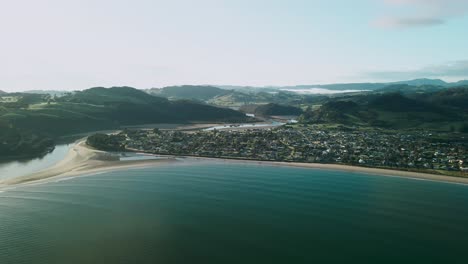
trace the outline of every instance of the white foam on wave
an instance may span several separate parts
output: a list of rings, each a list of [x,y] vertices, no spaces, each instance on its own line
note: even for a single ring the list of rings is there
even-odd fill
[[[65,178],[59,178],[54,181],[54,182],[58,183],[59,182],[71,180],[77,178],[75,177],[67,177]]]

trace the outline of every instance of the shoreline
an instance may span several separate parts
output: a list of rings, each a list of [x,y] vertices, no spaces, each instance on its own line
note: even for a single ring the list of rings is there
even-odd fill
[[[71,146],[67,154],[62,160],[48,168],[40,171],[17,177],[9,178],[0,180],[0,190],[8,187],[25,185],[35,183],[45,182],[51,179],[65,178],[69,177],[113,171],[121,169],[125,169],[138,168],[172,163],[177,161],[174,157],[167,157],[162,159],[134,160],[122,161],[116,156],[108,152],[97,150],[86,145],[85,141],[81,140]]]
[[[87,145],[85,141],[81,140],[71,146],[66,156],[60,161],[54,165],[41,171],[32,173],[27,175],[0,180],[0,190],[5,188],[46,182],[52,179],[57,179],[112,171],[126,169],[150,167],[188,161],[189,162],[210,161],[215,162],[260,165],[290,167],[325,170],[343,171],[354,173],[362,173],[377,176],[388,176],[451,183],[468,185],[468,178],[417,172],[379,168],[374,168],[335,164],[308,163],[292,162],[268,161],[240,159],[200,157],[193,156],[158,155],[136,151],[132,153],[141,153],[147,155],[162,157],[161,159],[133,160],[121,160],[116,156],[109,152],[97,150]]]
[[[373,176],[392,177],[397,177],[411,179],[426,180],[440,182],[459,184],[468,185],[468,178],[444,175],[398,170],[378,168],[360,167],[358,166],[335,164],[307,163],[293,162],[278,162],[272,161],[250,160],[213,158],[195,157],[190,156],[189,159],[216,160],[228,163],[240,163],[260,165],[301,168],[310,169],[326,170],[337,171],[341,171],[353,173],[361,173]]]

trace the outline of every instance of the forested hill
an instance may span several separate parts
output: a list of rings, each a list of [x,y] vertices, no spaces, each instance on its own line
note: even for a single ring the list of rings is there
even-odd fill
[[[79,91],[60,98],[61,102],[90,103],[88,104],[103,105],[110,105],[124,102],[138,104],[163,104],[168,102],[167,99],[161,97],[151,96],[144,92],[140,90],[130,87],[115,87],[109,88],[99,87],[95,87],[83,91]]]
[[[321,84],[311,84],[291,86],[283,86],[261,87],[254,87],[232,86],[218,86],[226,89],[232,89],[238,91],[242,91],[249,90],[247,91],[258,90],[269,91],[269,92],[281,90],[305,90],[315,88],[319,88],[331,90],[363,90],[372,91],[384,89],[387,87],[398,85],[421,86],[436,86],[446,88],[455,87],[468,84],[468,80],[463,80],[456,82],[446,82],[442,80],[438,79],[433,79],[421,78],[423,79],[418,79],[403,81],[392,82],[372,83],[343,83]]]
[[[123,125],[132,125],[152,123],[182,123],[194,121],[200,121],[241,122],[246,120],[245,114],[229,109],[215,107],[190,101],[170,101],[165,98],[152,96],[142,91],[129,87],[122,87],[104,88],[100,87],[77,92],[58,98],[42,94],[9,94],[10,102],[0,102],[0,141],[4,143],[0,152],[0,156],[7,156],[11,154],[19,155],[23,154],[23,146],[27,141],[30,146],[37,138],[37,146],[41,146],[44,138],[54,138],[65,135],[96,130],[117,128]]]
[[[323,102],[319,108],[309,108],[301,118],[301,121],[307,123],[324,123],[343,124],[355,126],[373,126],[394,129],[424,129],[446,131],[451,131],[468,132],[468,91],[468,87],[459,87],[457,88],[450,88],[435,92],[407,94],[395,93],[373,94],[339,98],[331,98]]]
[[[430,93],[421,94],[413,95],[413,97],[423,100],[427,102],[459,110],[468,111],[468,85],[464,85],[459,87],[446,89]]]
[[[172,99],[190,99],[202,101],[205,101],[217,96],[227,93],[228,91],[216,87],[210,86],[199,86],[186,85],[182,86],[172,86],[166,87],[159,89],[150,89],[148,92],[153,95],[160,96]]]

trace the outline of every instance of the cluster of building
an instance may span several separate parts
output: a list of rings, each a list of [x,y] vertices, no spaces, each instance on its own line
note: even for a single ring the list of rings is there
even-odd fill
[[[292,127],[284,126],[279,128],[263,129],[208,131],[199,131],[191,133],[176,131],[142,130],[121,132],[125,135],[125,146],[130,149],[158,154],[185,155],[225,158],[235,158],[261,160],[348,164],[374,167],[428,169],[455,171],[468,171],[468,141],[463,134],[432,134],[428,132],[405,132],[374,130],[354,130],[332,129],[323,130],[304,127]]]

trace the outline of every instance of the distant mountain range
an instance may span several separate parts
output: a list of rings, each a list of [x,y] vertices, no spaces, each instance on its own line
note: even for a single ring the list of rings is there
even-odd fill
[[[245,105],[256,105],[272,103],[283,105],[291,104],[296,105],[307,104],[312,103],[317,100],[316,96],[335,97],[341,97],[347,95],[395,93],[408,94],[413,94],[430,93],[447,90],[448,88],[463,87],[464,83],[468,84],[468,81],[462,81],[451,83],[447,83],[441,80],[435,79],[418,79],[414,80],[388,83],[361,83],[339,84],[322,85],[321,87],[303,86],[267,88],[245,87],[236,88],[235,86],[223,86],[223,88],[211,86],[175,86],[145,90],[147,93],[172,100],[193,100],[219,106],[238,108]],[[325,90],[344,91],[336,94],[332,93],[321,95],[318,93],[303,93],[308,90]],[[358,91],[351,93],[344,93],[351,90]],[[290,92],[297,89],[300,93]]]
[[[146,91],[152,95],[164,97],[172,99],[189,99],[196,100],[205,101],[217,96],[222,95],[227,93],[228,91],[217,87],[209,86],[203,86],[186,85],[182,86],[171,86],[158,89],[159,88],[153,88]]]
[[[239,106],[247,104],[251,104],[275,102],[281,102],[281,98],[278,98],[278,94],[271,94],[259,89],[260,90],[230,90],[212,86],[198,86],[186,85],[184,86],[173,86],[161,88],[156,88],[145,90],[148,93],[155,96],[167,98],[171,100],[193,100],[219,106],[224,106],[228,107]],[[294,97],[293,95],[289,95],[289,97]]]
[[[271,92],[276,92],[279,90],[298,90],[318,88],[332,90],[367,90],[371,91],[380,90],[386,88],[394,88],[400,85],[405,85],[417,87],[424,86],[431,86],[443,88],[455,87],[459,86],[468,85],[468,80],[462,80],[455,82],[446,82],[440,79],[434,79],[423,78],[411,80],[391,82],[373,83],[347,83],[325,84],[298,85],[294,86],[246,86],[224,85],[193,85],[171,86],[160,88],[143,89],[150,94],[172,99],[190,99],[202,101],[210,100],[215,97],[229,95],[229,91],[234,91],[246,93]],[[27,90],[20,93],[41,94],[46,94],[54,96],[63,96],[69,94],[71,91],[53,90]],[[0,90],[0,94],[5,94],[6,92]]]
[[[438,79],[430,79],[425,78],[421,79],[417,79],[405,81],[390,82],[376,83],[340,83],[336,84],[308,85],[286,86],[275,86],[259,87],[237,86],[230,86],[226,85],[216,86],[217,87],[225,89],[243,90],[250,89],[284,90],[282,89],[291,90],[299,90],[306,89],[319,88],[333,90],[377,90],[382,89],[389,86],[398,85],[402,85],[421,86],[425,85],[445,87],[453,87],[457,86],[468,85],[468,80],[463,80],[456,82],[446,82],[442,80]]]

